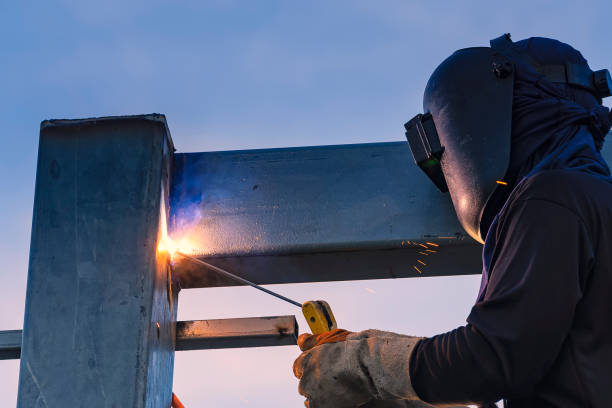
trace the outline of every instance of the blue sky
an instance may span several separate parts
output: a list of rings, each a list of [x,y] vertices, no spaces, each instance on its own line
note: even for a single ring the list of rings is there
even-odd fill
[[[427,78],[438,63],[456,49],[487,44],[489,39],[510,31],[516,40],[531,36],[548,36],[570,43],[583,52],[593,69],[612,68],[612,45],[609,18],[612,13],[612,1],[486,1],[440,2],[386,0],[374,1],[248,1],[124,0],[88,1],[80,0],[16,1],[0,0],[0,117],[2,121],[0,164],[2,231],[0,235],[0,284],[5,291],[0,299],[0,330],[22,327],[39,124],[42,119],[164,112],[167,116],[174,142],[181,152],[403,140],[402,124],[420,109],[422,92]],[[356,330],[372,327],[428,336],[462,324],[477,292],[478,276],[296,285],[279,285],[276,289],[297,299],[322,298],[329,299],[343,327]],[[296,347],[187,352],[177,353],[174,387],[188,407],[241,407],[302,406],[290,368],[297,353]],[[248,288],[190,290],[180,294],[179,319],[293,314],[295,310]],[[18,361],[0,361],[0,394],[4,402],[14,405],[17,387]]]

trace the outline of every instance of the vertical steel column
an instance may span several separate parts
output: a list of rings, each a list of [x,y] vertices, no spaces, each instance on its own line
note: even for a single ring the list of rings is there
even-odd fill
[[[76,120],[44,121],[41,127],[19,384],[18,407],[94,407],[166,408],[170,406],[174,355],[174,323],[176,319],[176,294],[173,290],[167,259],[157,255],[156,247],[165,214],[173,147],[164,115],[154,115]]]

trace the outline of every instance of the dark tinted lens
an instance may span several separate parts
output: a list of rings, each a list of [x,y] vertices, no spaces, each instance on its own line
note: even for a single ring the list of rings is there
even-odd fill
[[[406,136],[414,159],[416,163],[442,192],[449,192],[440,163],[440,159],[443,153],[443,149],[440,144],[433,120],[429,114],[418,114],[405,124]]]
[[[431,180],[441,192],[448,192],[447,184],[442,170],[440,160],[431,158],[421,163],[417,163],[423,171]]]

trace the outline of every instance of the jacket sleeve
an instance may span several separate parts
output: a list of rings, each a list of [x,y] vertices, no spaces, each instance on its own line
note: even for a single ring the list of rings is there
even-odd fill
[[[551,201],[533,199],[516,202],[504,211],[497,228],[497,245],[493,253],[489,281],[484,295],[473,307],[464,327],[421,341],[413,353],[410,369],[414,389],[423,400],[432,403],[472,402],[476,403],[528,396],[536,385],[547,373],[553,364],[571,328],[576,307],[582,296],[582,290],[592,263],[593,255],[586,228],[580,217],[569,209]]]

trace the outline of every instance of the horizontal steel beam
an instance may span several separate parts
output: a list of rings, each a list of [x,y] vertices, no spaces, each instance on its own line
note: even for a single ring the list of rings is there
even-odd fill
[[[178,238],[186,235],[195,247],[195,254],[218,266],[226,267],[249,280],[264,284],[442,275],[480,273],[480,246],[465,234],[457,221],[448,195],[440,193],[416,167],[406,142],[384,143],[223,152],[175,154],[171,192],[171,234]],[[174,267],[183,288],[236,285],[236,283],[207,272],[180,258]],[[418,244],[424,244],[437,253],[420,254],[425,248]]]
[[[259,284],[474,274],[481,273],[481,246],[465,234],[456,219],[449,196],[438,191],[414,164],[407,144],[403,142],[257,150],[175,154],[171,196],[171,233],[176,238],[187,237],[197,256]],[[180,258],[173,266],[183,288],[237,285],[233,282]],[[612,163],[612,148],[608,142],[602,154]]]
[[[295,316],[285,316],[225,319],[211,320],[187,321],[177,322],[176,333],[176,343],[175,350],[189,350],[273,346],[297,344],[298,328]]]
[[[249,347],[258,347],[288,345],[296,345],[299,332],[298,325],[294,315],[283,316],[204,320],[190,321],[180,321],[176,323],[176,332],[175,351],[210,349]],[[0,331],[0,360],[19,359],[21,352],[22,330]]]

